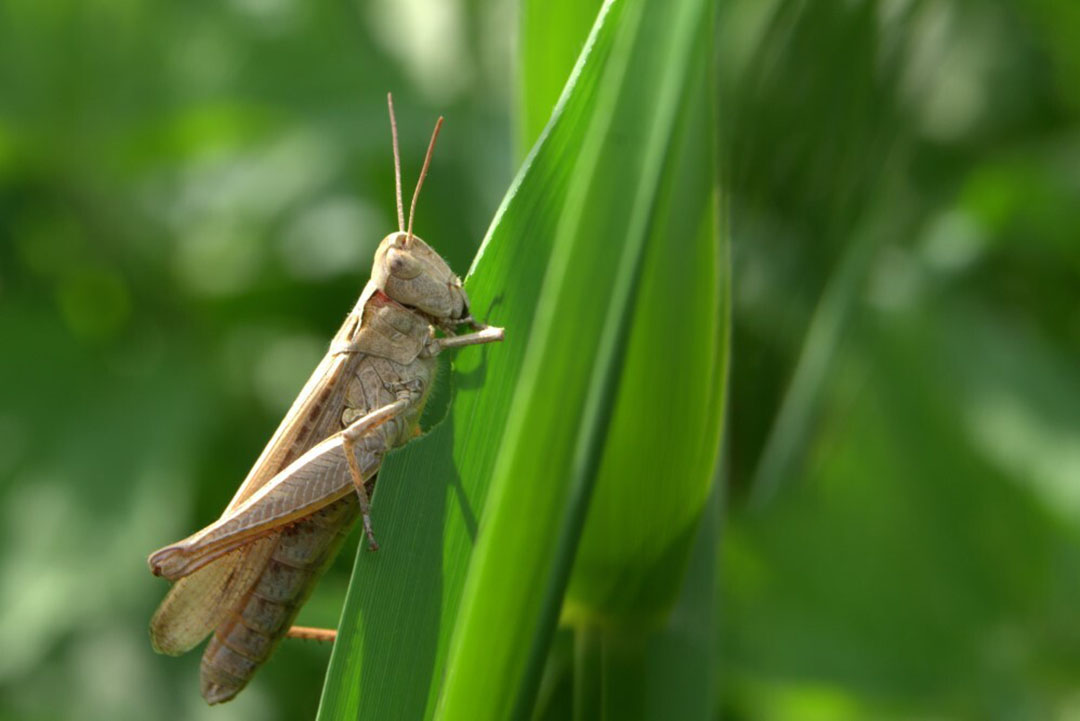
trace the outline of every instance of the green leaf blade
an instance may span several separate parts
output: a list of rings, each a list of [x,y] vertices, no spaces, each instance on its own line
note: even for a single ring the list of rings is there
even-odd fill
[[[632,332],[616,407],[567,598],[566,618],[605,625],[652,625],[662,620],[678,592],[687,555],[712,482],[719,449],[727,363],[726,252],[715,185],[714,122],[707,70],[710,32],[700,32],[695,52],[699,60],[686,87],[652,219],[645,271],[633,309]]]
[[[536,330],[519,383],[519,393],[494,473],[493,492],[485,517],[491,519],[480,538],[466,588],[460,625],[451,652],[440,717],[502,718],[523,714],[528,708],[558,607],[610,423],[617,381],[625,372],[625,342],[647,242],[664,248],[673,244],[662,234],[650,238],[648,230],[682,93],[688,78],[691,57],[707,65],[709,41],[708,4],[688,2],[676,5],[627,2],[591,121],[586,129],[540,306]],[[689,222],[708,231],[689,233],[707,243],[706,332],[717,328],[715,220],[711,212],[698,212]],[[693,517],[681,526],[684,559],[712,477],[712,464],[695,475],[699,490]],[[712,165],[706,142],[703,190],[695,199],[711,211],[713,198]],[[705,344],[707,361],[715,360],[719,344]],[[714,460],[718,439],[711,433],[708,458]],[[562,319],[572,319],[573,342],[563,339],[568,324]],[[491,681],[491,669],[496,669],[501,683]]]
[[[708,1],[619,0],[606,3],[552,120],[499,211],[467,283],[475,315],[507,330],[504,344],[461,351],[455,361],[455,397],[447,418],[430,434],[389,457],[381,470],[372,513],[383,550],[359,553],[320,709],[320,718],[499,718],[527,713],[558,614],[623,375],[638,289],[652,244],[670,242],[654,231],[653,208],[657,205],[671,142],[693,64],[701,60],[697,38]],[[709,176],[703,181],[710,199],[713,186]],[[689,222],[701,230],[702,213]]]
[[[521,0],[520,5],[518,68],[518,94],[517,145],[519,149],[518,157],[522,157],[541,135],[561,94],[590,29],[602,4],[601,0]]]
[[[466,282],[473,313],[486,322],[506,328],[506,341],[495,346],[460,350],[454,359],[454,400],[448,417],[430,434],[389,455],[383,464],[373,499],[372,517],[382,546],[377,554],[358,552],[319,709],[319,719],[359,718],[410,719],[432,715],[481,511],[486,501],[490,477],[532,325],[561,207],[565,200],[577,142],[575,127],[587,113],[598,82],[596,74],[576,72],[574,97],[563,100],[551,124],[507,195]],[[600,63],[610,51],[610,37],[593,33],[583,53]]]

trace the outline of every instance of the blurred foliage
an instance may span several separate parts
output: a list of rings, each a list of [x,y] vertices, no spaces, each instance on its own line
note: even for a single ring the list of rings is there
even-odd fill
[[[1068,719],[1080,712],[1080,617],[1074,612],[1080,574],[1080,235],[1080,95],[1080,13],[1070,0],[730,3],[720,46],[727,117],[727,166],[735,240],[735,328],[728,466],[733,494],[721,549],[720,716],[733,719],[863,719],[867,718]]]
[[[717,718],[807,721],[863,718],[1072,719],[1080,707],[1080,235],[1080,8],[1074,0],[725,0],[717,45],[723,168],[733,222],[735,326],[726,459],[730,493],[718,534]],[[226,712],[209,710],[197,695],[197,654],[179,660],[152,655],[144,626],[165,588],[145,571],[144,554],[218,515],[363,284],[374,243],[394,224],[384,92],[396,92],[406,173],[416,169],[434,116],[448,117],[417,225],[458,270],[465,270],[514,171],[512,118],[514,7],[511,2],[237,0],[181,4],[10,0],[0,6],[0,493],[3,522],[0,562],[0,719],[307,718],[313,715],[330,650],[301,642],[284,647]],[[335,624],[352,560],[345,552],[303,613],[303,623]]]
[[[198,653],[176,660],[148,653],[147,619],[167,587],[146,573],[146,553],[201,526],[221,511],[362,288],[376,242],[394,226],[393,169],[384,93],[395,91],[407,183],[413,183],[436,115],[448,116],[416,225],[458,271],[465,271],[513,171],[507,106],[509,27],[491,8],[442,3],[241,1],[220,3],[16,2],[0,5],[0,337],[0,491],[2,495],[0,717],[106,719],[209,718],[212,713],[198,695]],[[312,718],[331,649],[292,641],[227,710],[228,718]],[[353,555],[345,553],[302,613],[302,623],[336,625]]]
[[[590,30],[602,5],[601,0],[520,0],[518,6],[516,116],[516,155],[523,159],[541,135],[585,45]]]

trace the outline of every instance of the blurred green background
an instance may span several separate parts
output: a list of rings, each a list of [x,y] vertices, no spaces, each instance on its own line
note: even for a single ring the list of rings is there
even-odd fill
[[[779,0],[718,2],[722,171],[732,219],[734,327],[715,647],[718,719],[1078,719],[1080,714],[1080,5],[1073,0]],[[145,624],[167,587],[146,572],[145,553],[204,524],[224,507],[365,282],[373,247],[394,224],[385,91],[395,91],[407,186],[414,180],[432,123],[440,113],[448,119],[418,213],[417,229],[464,273],[522,155],[515,71],[516,4],[510,0],[137,2],[9,0],[0,6],[0,339],[0,719],[287,719],[313,717],[330,649],[295,641],[284,646],[233,704],[209,710],[197,694],[198,653],[176,660],[151,653]],[[353,558],[347,550],[302,613],[303,624],[335,625]]]

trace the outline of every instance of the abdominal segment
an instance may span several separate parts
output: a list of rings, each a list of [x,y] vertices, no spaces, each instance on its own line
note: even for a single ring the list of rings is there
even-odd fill
[[[246,596],[239,601],[230,615],[216,630],[203,655],[201,667],[202,696],[211,704],[229,700],[245,686],[256,670],[269,656],[290,627],[298,612],[327,566],[331,563],[359,515],[359,505],[355,494],[350,494],[281,530],[275,549],[263,572]]]

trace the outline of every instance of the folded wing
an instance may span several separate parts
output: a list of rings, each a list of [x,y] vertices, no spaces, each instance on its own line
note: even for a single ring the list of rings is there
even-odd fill
[[[160,605],[150,622],[150,634],[154,649],[160,653],[175,655],[183,654],[197,645],[216,628],[239,600],[248,592],[263,570],[277,543],[277,533],[254,541],[225,555],[176,582]]]

